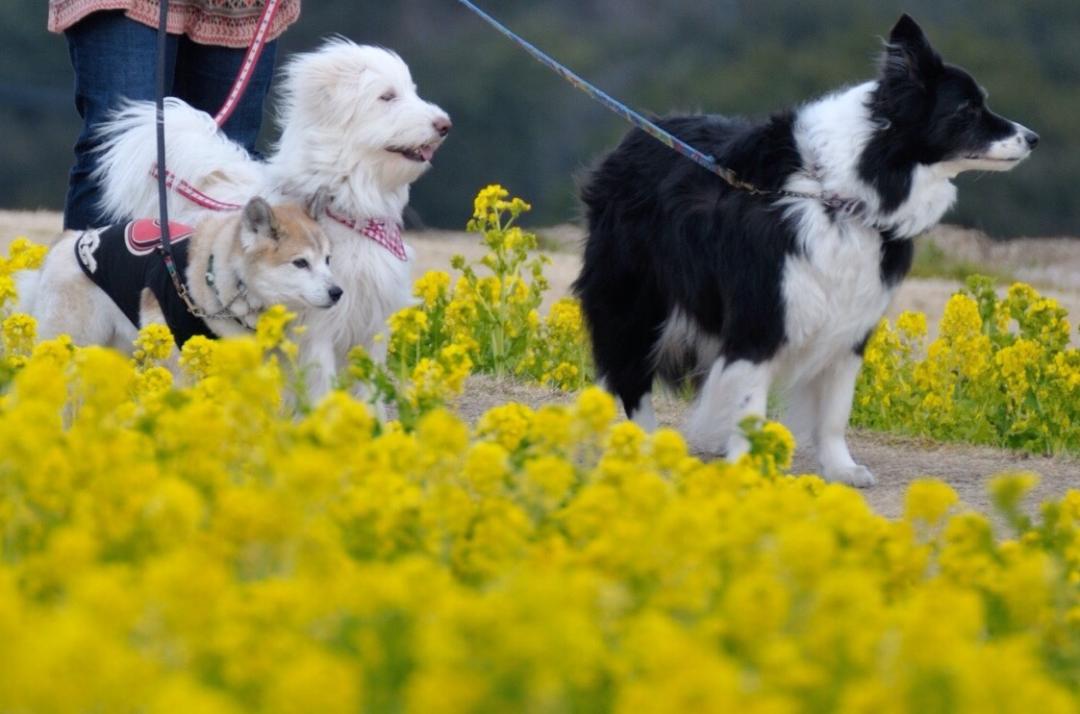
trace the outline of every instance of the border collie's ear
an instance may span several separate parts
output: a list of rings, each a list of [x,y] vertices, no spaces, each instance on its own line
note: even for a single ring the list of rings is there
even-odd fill
[[[921,85],[944,67],[942,59],[934,49],[919,24],[908,15],[904,13],[890,32],[885,55],[884,75],[892,75],[896,78],[905,77],[916,81]]]
[[[250,234],[260,238],[266,238],[274,240],[278,239],[276,222],[272,208],[264,199],[255,196],[244,207],[242,219],[244,231],[244,238],[245,246],[249,247]]]
[[[914,19],[909,15],[905,13],[897,21],[890,33],[889,42],[895,44],[902,44],[906,41],[913,42],[921,42],[928,44],[925,34],[922,29]]]
[[[325,212],[328,208],[333,198],[333,191],[327,187],[323,187],[316,192],[313,196],[309,197],[305,207],[308,216],[314,220],[318,220]]]

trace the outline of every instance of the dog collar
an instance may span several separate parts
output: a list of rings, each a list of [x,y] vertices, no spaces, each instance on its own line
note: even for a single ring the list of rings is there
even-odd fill
[[[208,261],[205,277],[206,285],[210,288],[218,302],[222,306],[220,310],[212,315],[204,314],[199,317],[214,319],[232,319],[246,329],[254,331],[256,327],[247,323],[246,316],[254,312],[258,312],[247,299],[247,288],[243,280],[237,278],[237,293],[226,303],[219,292],[214,271],[214,256],[211,251]],[[243,300],[244,304],[248,307],[248,311],[242,316],[233,312],[232,307],[238,300]]]
[[[338,215],[327,207],[326,213],[332,219],[350,229],[368,238],[384,248],[400,260],[406,262],[408,258],[405,244],[402,235],[402,227],[398,223],[379,220],[372,218],[363,223]]]

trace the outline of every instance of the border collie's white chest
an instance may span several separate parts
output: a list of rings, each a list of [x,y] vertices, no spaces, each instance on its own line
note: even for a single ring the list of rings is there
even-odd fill
[[[779,378],[792,385],[818,373],[831,362],[853,351],[877,324],[887,309],[895,289],[883,282],[881,267],[882,259],[881,236],[877,231],[852,221],[842,221],[803,236],[804,253],[789,256],[784,267],[782,290],[784,298],[786,343],[780,354]]]

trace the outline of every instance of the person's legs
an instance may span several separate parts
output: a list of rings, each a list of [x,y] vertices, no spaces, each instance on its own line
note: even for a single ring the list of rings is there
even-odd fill
[[[181,38],[177,61],[175,95],[195,107],[214,115],[221,109],[239,73],[246,50],[198,44],[187,38]],[[223,129],[227,136],[242,145],[253,155],[262,123],[264,102],[272,83],[277,45],[276,41],[266,45],[254,70],[246,91]]]
[[[106,222],[99,210],[100,188],[90,177],[97,164],[94,150],[100,142],[95,134],[97,128],[123,100],[153,100],[156,95],[156,30],[128,19],[120,11],[95,12],[65,32],[75,76],[75,106],[84,124],[74,148],[75,162],[71,170],[64,214],[65,229],[81,230],[102,225]],[[172,77],[176,56],[176,37],[170,35],[167,56],[166,77]],[[167,82],[167,91],[172,92],[171,83]]]

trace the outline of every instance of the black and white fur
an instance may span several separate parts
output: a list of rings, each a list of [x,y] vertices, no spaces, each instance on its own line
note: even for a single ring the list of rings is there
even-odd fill
[[[966,71],[943,62],[918,25],[905,14],[890,33],[878,79],[834,93],[758,123],[712,116],[672,117],[660,124],[763,190],[783,189],[862,201],[866,210],[857,216],[836,214],[817,199],[751,195],[732,187],[636,129],[593,172],[582,191],[589,226],[583,268],[575,286],[589,324],[599,378],[621,400],[629,416],[648,429],[656,426],[650,394],[657,375],[670,382],[692,381],[700,393],[685,429],[694,449],[735,459],[749,448],[737,425],[747,416],[765,414],[769,388],[780,387],[786,403],[786,422],[801,442],[813,444],[825,478],[862,487],[874,484],[874,476],[850,455],[844,436],[864,347],[912,263],[913,239],[937,223],[957,198],[952,179],[965,170],[1005,171],[1027,158],[1039,140],[1035,133],[988,110],[985,92]]]

